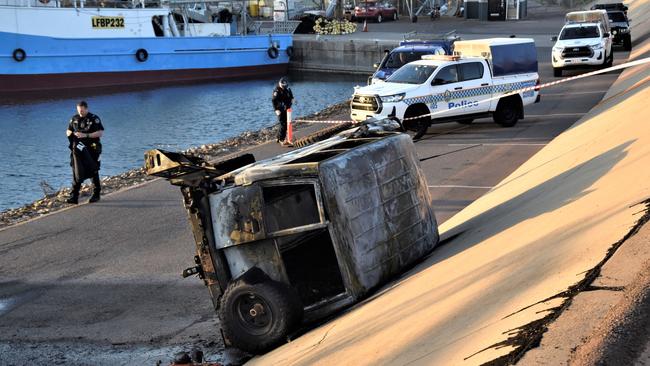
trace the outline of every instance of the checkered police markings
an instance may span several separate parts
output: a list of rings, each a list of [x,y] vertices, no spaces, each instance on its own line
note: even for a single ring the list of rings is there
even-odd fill
[[[549,87],[568,82],[584,78],[609,72],[650,63],[650,57],[642,59],[607,68],[585,73],[555,81],[534,86],[526,87],[511,91],[489,98],[478,101],[478,104],[500,99],[503,97]],[[433,112],[428,114],[425,114],[414,117],[404,118],[404,121],[412,120],[424,117],[432,117],[442,113],[447,113],[452,110],[465,108],[461,105],[459,106],[455,106],[446,110]]]
[[[472,97],[497,93],[503,93],[496,96],[478,101],[476,103],[484,103],[488,102],[512,95],[537,90],[588,77],[645,64],[650,63],[650,57],[642,59],[574,76],[551,82],[538,85],[534,85],[536,81],[528,81],[462,90],[414,97],[405,99],[404,102],[410,105],[417,103],[433,103],[453,99]],[[466,105],[459,104],[446,110],[438,111],[413,117],[404,118],[403,121],[413,120],[424,117],[431,117],[457,109],[464,109]],[[331,121],[309,120],[295,120],[294,122],[327,124],[356,123],[351,120],[335,120]],[[558,113],[560,114],[540,115],[529,115],[526,117],[575,116],[581,116],[586,113]],[[578,94],[595,93],[602,93],[600,92],[588,92],[566,93],[567,96]],[[490,94],[486,91],[490,89]]]

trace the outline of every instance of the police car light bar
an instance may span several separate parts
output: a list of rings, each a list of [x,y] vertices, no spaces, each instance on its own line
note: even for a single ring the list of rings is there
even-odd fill
[[[457,55],[423,55],[421,59],[426,60],[430,60],[449,61],[458,61],[461,57]]]

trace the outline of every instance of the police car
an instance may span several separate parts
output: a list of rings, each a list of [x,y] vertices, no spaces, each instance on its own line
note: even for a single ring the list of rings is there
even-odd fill
[[[524,117],[524,107],[540,100],[536,87],[539,83],[537,56],[533,39],[493,38],[484,40],[460,41],[455,43],[454,55],[427,55],[421,60],[410,63],[397,70],[385,82],[357,88],[351,100],[351,118],[356,121],[363,121],[369,118],[379,118],[394,117],[400,119],[406,129],[422,132],[433,122],[456,121],[462,123],[471,123],[474,119],[491,115],[495,122],[505,127],[514,126],[518,120]],[[530,90],[518,91],[523,88]]]

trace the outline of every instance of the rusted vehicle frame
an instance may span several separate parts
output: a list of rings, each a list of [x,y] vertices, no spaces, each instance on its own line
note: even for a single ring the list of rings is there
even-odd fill
[[[214,164],[180,154],[154,150],[147,152],[145,159],[148,174],[161,176],[180,186],[196,244],[195,266],[184,270],[184,276],[197,274],[208,288],[215,309],[219,314],[226,332],[226,341],[251,352],[263,352],[278,344],[296,324],[287,324],[298,320],[307,322],[321,318],[357,301],[431,251],[438,241],[437,226],[426,182],[409,135],[367,128],[347,131],[327,140],[265,161],[255,162],[252,156],[238,157]],[[267,342],[263,337],[240,337],[238,333],[246,333],[246,326],[267,318],[271,313],[289,317],[283,329],[264,327],[274,339]],[[283,298],[275,308],[269,299]],[[225,313],[224,306],[232,308],[231,314]],[[255,286],[266,288],[258,293]],[[272,284],[270,293],[267,284]]]

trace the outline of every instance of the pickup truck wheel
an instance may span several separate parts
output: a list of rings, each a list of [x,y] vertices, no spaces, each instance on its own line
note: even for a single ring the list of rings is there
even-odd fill
[[[403,121],[404,130],[416,132],[412,136],[413,140],[419,140],[426,132],[428,128],[431,124],[431,120],[430,116],[425,116],[427,117],[423,117],[411,120]],[[410,118],[428,114],[430,113],[428,109],[425,105],[422,104],[418,105],[414,105],[409,107],[404,114],[404,118]]]
[[[250,284],[242,280],[238,280],[231,283],[225,290],[220,302],[219,316],[224,334],[229,341],[236,347],[248,352],[256,354],[263,353],[284,342],[287,335],[302,321],[302,306],[298,297],[288,286],[282,283],[270,280],[254,284]]]
[[[352,126],[352,122],[346,122],[329,127],[306,136],[301,138],[294,141],[293,146],[296,147],[302,147],[307,146],[312,144],[326,139],[334,135],[339,132],[347,129]]]
[[[556,77],[561,77],[562,75],[562,70],[563,72],[562,68],[555,68],[554,66],[553,71],[553,76]]]
[[[377,24],[378,23],[381,23],[383,20],[383,18],[381,14],[379,14],[376,19]]]
[[[461,124],[463,124],[468,125],[473,123],[474,119],[469,118],[463,119],[462,119],[455,121]]]
[[[624,50],[627,51],[631,51],[632,48],[631,35],[627,34],[629,35],[626,35],[623,41]]]
[[[605,63],[605,67],[611,67],[613,65],[613,61],[614,57],[613,52],[610,52],[610,53],[607,58]]]
[[[507,98],[499,101],[496,110],[493,115],[493,120],[498,124],[504,127],[510,127],[514,126],[517,122],[519,118],[520,112],[520,108],[519,103],[516,103],[515,99]]]

